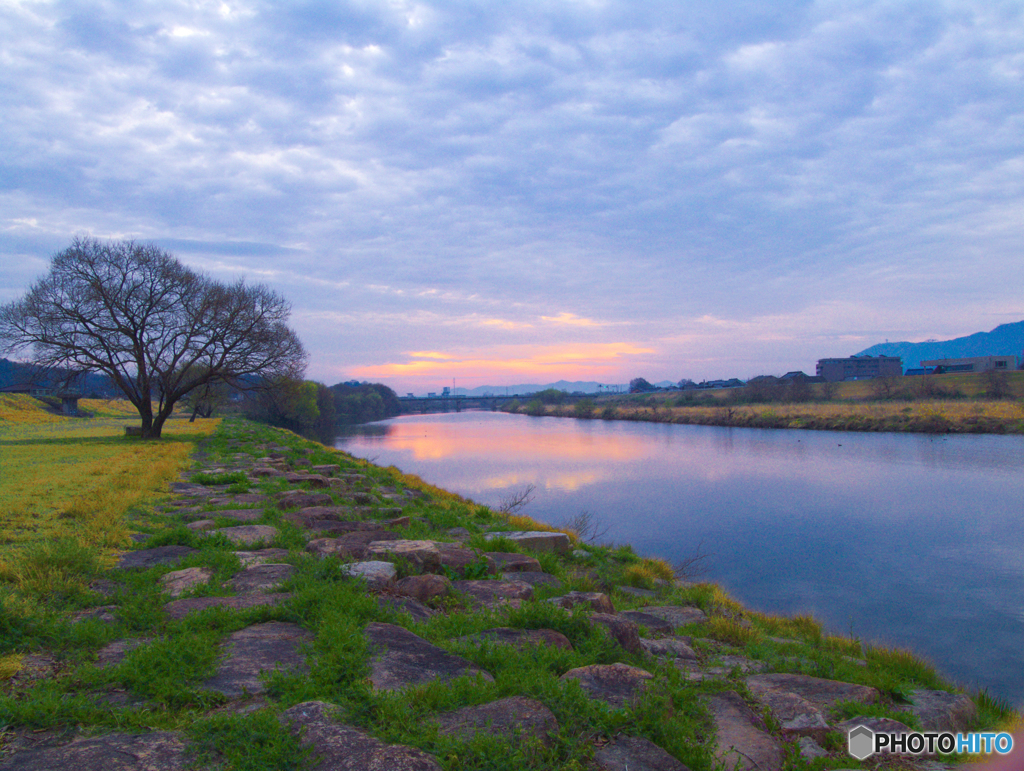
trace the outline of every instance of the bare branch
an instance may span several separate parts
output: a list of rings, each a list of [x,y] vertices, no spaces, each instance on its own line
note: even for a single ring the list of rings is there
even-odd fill
[[[595,515],[586,510],[582,510],[570,517],[563,522],[562,527],[575,533],[581,542],[593,544],[600,543],[599,539],[603,539],[611,527],[606,525]]]
[[[692,581],[703,576],[708,572],[710,566],[705,563],[712,555],[704,551],[704,541],[702,540],[690,555],[675,563],[673,567],[677,579],[685,581]]]
[[[517,513],[534,499],[534,495],[536,488],[531,482],[501,498],[497,510],[501,513],[507,515],[512,515]]]

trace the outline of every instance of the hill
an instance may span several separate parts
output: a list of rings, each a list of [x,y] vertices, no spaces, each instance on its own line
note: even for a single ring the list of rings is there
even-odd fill
[[[1010,355],[1021,356],[1024,351],[1024,321],[1000,325],[990,332],[980,332],[967,336],[945,341],[931,341],[918,343],[906,342],[893,342],[874,345],[856,354],[858,356],[900,356],[903,360],[904,369],[918,367],[921,361],[934,359],[976,357],[994,355]]]

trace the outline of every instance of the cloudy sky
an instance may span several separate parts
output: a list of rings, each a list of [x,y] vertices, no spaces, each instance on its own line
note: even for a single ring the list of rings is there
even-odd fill
[[[75,234],[152,241],[218,278],[266,282],[293,302],[293,324],[311,352],[308,376],[330,383],[353,378],[383,381],[401,392],[556,380],[704,379],[812,369],[821,356],[849,355],[879,341],[956,337],[1024,318],[1024,9],[1020,2],[695,1],[691,2],[371,2],[0,0],[0,303],[19,297]]]

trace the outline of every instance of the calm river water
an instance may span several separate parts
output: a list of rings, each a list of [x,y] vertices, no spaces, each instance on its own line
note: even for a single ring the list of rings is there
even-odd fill
[[[855,635],[866,641],[908,647],[930,659],[944,674],[963,684],[983,687],[1020,707],[1024,698],[1024,437],[941,436],[742,429],[533,417],[481,412],[411,416],[355,427],[335,441],[338,449],[419,475],[427,481],[491,506],[528,483],[536,486],[535,500],[523,512],[555,526],[584,509],[609,528],[604,540],[632,543],[638,552],[677,563],[701,549],[709,554],[706,575],[751,608],[785,614],[812,613],[834,632]]]

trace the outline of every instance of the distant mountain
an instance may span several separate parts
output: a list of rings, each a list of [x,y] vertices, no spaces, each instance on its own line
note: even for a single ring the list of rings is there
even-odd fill
[[[570,393],[579,392],[590,394],[601,392],[610,392],[616,389],[623,393],[628,392],[628,385],[622,384],[600,384],[596,382],[572,381],[573,382],[561,380],[554,383],[544,384],[523,384],[504,386],[481,386],[473,389],[455,388],[453,393],[457,395],[474,396],[497,395],[519,395],[523,396],[552,388]]]
[[[1020,357],[1024,352],[1024,321],[1000,325],[990,332],[980,332],[967,336],[945,341],[932,341],[919,343],[897,342],[877,344],[854,355],[862,356],[866,355],[875,356],[884,355],[902,357],[904,369],[919,367],[921,361],[938,359],[975,357],[995,355],[1014,355]]]

